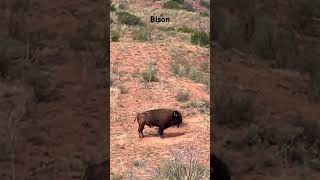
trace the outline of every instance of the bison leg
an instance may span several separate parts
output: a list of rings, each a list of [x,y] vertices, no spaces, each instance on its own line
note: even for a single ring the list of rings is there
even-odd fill
[[[165,138],[163,136],[164,129],[160,128],[159,128],[158,132],[161,138]]]
[[[139,123],[138,134],[139,132],[139,137],[142,138],[144,137],[143,133],[144,125],[140,125]]]

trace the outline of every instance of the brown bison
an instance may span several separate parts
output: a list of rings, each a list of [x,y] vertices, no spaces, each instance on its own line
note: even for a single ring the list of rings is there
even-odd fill
[[[97,164],[92,165],[87,167],[85,171],[85,173],[82,179],[85,180],[104,180],[110,177],[108,177],[109,164],[108,160],[105,160],[104,162]]]
[[[179,112],[175,110],[165,109],[153,109],[155,110],[150,110],[140,113],[138,113],[134,121],[134,123],[136,119],[140,127],[138,129],[139,137],[142,138],[144,137],[143,132],[144,126],[146,125],[150,127],[154,126],[159,127],[159,128],[158,132],[161,138],[163,138],[163,131],[168,128],[176,125],[179,129],[179,125],[182,124],[182,116]]]

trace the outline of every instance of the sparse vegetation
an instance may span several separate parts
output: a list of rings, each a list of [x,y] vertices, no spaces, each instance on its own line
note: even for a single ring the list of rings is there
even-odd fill
[[[184,4],[184,0],[171,0],[174,1],[180,4]]]
[[[201,12],[200,15],[205,17],[209,17],[209,14],[206,12]]]
[[[128,87],[126,85],[122,84],[117,87],[120,89],[121,94],[127,94],[128,92]]]
[[[156,65],[156,62],[154,61],[150,61],[147,67],[142,73],[142,74],[144,81],[148,83],[153,81],[157,81],[157,77],[158,69]]]
[[[138,30],[133,33],[134,40],[142,41],[146,41],[149,40],[150,32],[145,28],[139,28]]]
[[[191,37],[191,42],[194,44],[201,45],[199,46],[209,47],[210,37],[209,39],[209,34],[205,32],[201,31],[196,31],[198,32],[194,32]]]
[[[123,10],[127,8],[125,4],[121,3],[120,3],[118,7],[118,8]]]
[[[159,28],[163,31],[174,31],[177,30],[173,27],[161,27]]]
[[[188,26],[181,26],[183,27],[179,27],[177,31],[179,32],[188,33],[193,33],[196,31],[192,29],[187,27]]]
[[[168,9],[180,9],[180,7],[181,9],[180,4],[173,0],[170,0],[168,1],[163,4],[163,8]]]
[[[118,42],[120,37],[120,34],[116,31],[112,31],[111,34],[111,40],[114,42]]]
[[[144,23],[140,20],[142,19],[138,17],[127,12],[117,12],[119,22],[123,24],[129,25],[133,26],[138,25],[142,26]]]
[[[183,6],[184,9],[191,12],[194,12],[195,10],[192,5],[193,4],[191,4],[187,2],[185,2]]]
[[[125,179],[125,176],[123,174],[113,173],[111,171],[110,178],[112,180],[121,180]]]
[[[114,4],[112,4],[110,8],[112,12],[113,11],[116,11],[116,8]]]
[[[168,161],[157,167],[155,177],[160,180],[165,179],[190,179],[194,180],[196,179],[201,180],[205,180],[209,179],[209,168],[207,168],[198,164],[197,159],[198,158],[196,153],[191,153],[187,154],[183,152],[176,151],[172,151],[172,159]]]
[[[177,94],[176,97],[177,100],[180,101],[185,101],[189,100],[189,92],[185,90],[181,89],[180,89]]]
[[[133,163],[134,166],[139,167],[143,166],[145,163],[145,161],[143,160],[134,160]]]
[[[200,100],[202,101],[193,102],[195,101],[189,101],[186,105],[186,107],[190,108],[194,108],[198,110],[200,112],[206,114],[210,114],[210,105],[209,101],[205,100]]]
[[[171,71],[175,74],[180,77],[184,76],[188,78],[197,83],[208,84],[209,80],[210,80],[209,75],[200,71],[187,62],[187,61],[180,57],[175,55],[173,58],[175,59],[173,63],[171,65]]]

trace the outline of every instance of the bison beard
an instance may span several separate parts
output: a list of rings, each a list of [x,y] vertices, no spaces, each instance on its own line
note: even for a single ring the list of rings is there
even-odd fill
[[[139,125],[138,131],[140,139],[144,137],[143,132],[144,126],[146,125],[150,127],[154,126],[159,127],[158,133],[162,139],[164,130],[170,127],[177,125],[178,128],[181,123],[182,123],[182,116],[179,112],[175,110],[165,109],[153,109],[155,110],[150,110],[142,113],[138,113],[136,119]]]

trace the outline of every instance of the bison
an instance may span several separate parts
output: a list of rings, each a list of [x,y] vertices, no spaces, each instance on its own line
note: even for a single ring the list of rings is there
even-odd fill
[[[159,128],[158,132],[161,138],[163,138],[163,131],[168,128],[176,125],[179,129],[179,127],[182,123],[182,116],[177,110],[165,109],[152,109],[154,110],[150,110],[140,113],[138,113],[134,121],[135,123],[136,119],[140,127],[138,129],[139,137],[142,138],[144,137],[143,132],[144,126],[146,125],[150,127],[151,127],[155,126]]]

